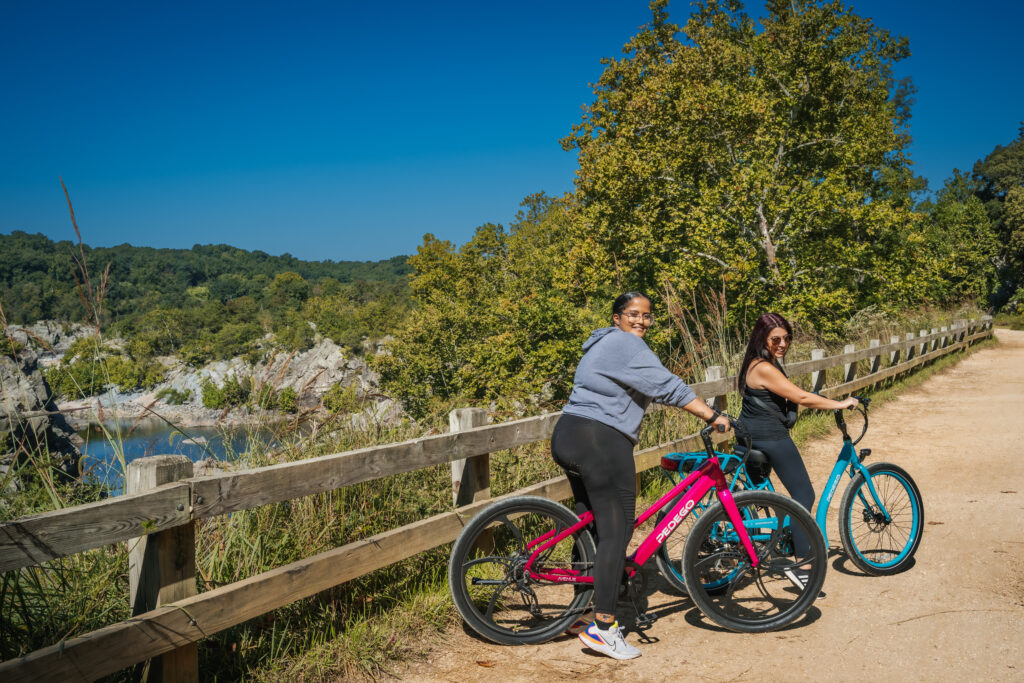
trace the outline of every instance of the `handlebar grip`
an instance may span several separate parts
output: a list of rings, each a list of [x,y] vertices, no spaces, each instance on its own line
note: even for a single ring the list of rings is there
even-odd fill
[[[720,424],[715,426],[715,427],[718,432],[723,433],[727,430],[725,430],[725,425]]]

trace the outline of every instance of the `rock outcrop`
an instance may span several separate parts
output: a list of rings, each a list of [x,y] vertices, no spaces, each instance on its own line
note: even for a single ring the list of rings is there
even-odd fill
[[[80,429],[97,420],[115,418],[132,420],[158,414],[162,418],[182,427],[241,424],[268,417],[274,420],[274,416],[242,406],[228,410],[206,408],[202,401],[203,385],[209,382],[221,388],[228,379],[248,379],[253,387],[268,386],[276,393],[288,388],[296,392],[298,410],[312,411],[319,406],[324,394],[337,384],[354,387],[356,396],[365,399],[363,409],[355,418],[357,423],[401,421],[403,413],[398,402],[378,396],[378,376],[368,365],[363,356],[351,354],[328,339],[321,339],[309,350],[295,353],[278,352],[260,363],[252,364],[240,356],[226,361],[214,361],[199,369],[183,364],[176,356],[159,358],[164,367],[164,382],[144,391],[121,392],[116,389],[85,399],[62,402],[59,407],[67,412],[70,423]],[[173,405],[161,398],[161,392],[170,389],[179,396],[189,396],[183,403]],[[377,348],[368,347],[364,354],[377,353]]]
[[[59,471],[66,480],[77,479],[79,471],[81,439],[57,410],[52,394],[39,369],[38,356],[30,349],[23,349],[16,357],[0,356],[0,475],[5,474],[14,462],[20,462],[30,454],[44,458]]]

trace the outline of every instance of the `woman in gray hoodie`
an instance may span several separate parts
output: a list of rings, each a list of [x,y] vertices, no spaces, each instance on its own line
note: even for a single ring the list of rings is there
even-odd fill
[[[680,407],[723,430],[730,429],[729,421],[702,401],[679,377],[666,369],[642,339],[653,322],[649,297],[637,291],[620,295],[612,305],[612,326],[595,330],[583,346],[584,354],[576,370],[573,390],[551,437],[552,458],[566,471],[575,498],[578,515],[588,510],[593,512],[597,549],[594,571],[594,622],[583,618],[571,628],[589,648],[620,660],[640,656],[640,651],[625,642],[614,616],[616,598],[623,573],[626,547],[631,536],[635,510],[635,466],[633,454],[642,417],[651,402]]]

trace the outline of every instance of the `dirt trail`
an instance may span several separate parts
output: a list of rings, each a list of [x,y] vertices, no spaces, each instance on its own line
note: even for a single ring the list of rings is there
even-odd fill
[[[982,350],[872,412],[870,430],[861,445],[874,450],[871,460],[898,463],[912,474],[922,491],[927,526],[913,568],[892,577],[869,577],[858,574],[841,553],[835,554],[825,583],[828,599],[816,603],[806,618],[786,631],[759,635],[729,633],[708,622],[688,598],[676,594],[662,581],[652,580],[651,608],[662,617],[647,633],[658,642],[639,643],[635,633],[626,638],[641,649],[644,656],[624,663],[589,653],[573,636],[536,646],[509,647],[491,644],[456,628],[423,660],[395,671],[401,679],[420,681],[563,681],[589,677],[610,680],[702,679],[712,681],[829,680],[1024,680],[1024,535],[1017,523],[1024,515],[1024,331],[997,330],[1000,346]],[[819,493],[833,463],[840,443],[837,432],[803,449],[812,479]],[[829,536],[833,549],[839,545],[835,511],[845,483],[834,498]]]

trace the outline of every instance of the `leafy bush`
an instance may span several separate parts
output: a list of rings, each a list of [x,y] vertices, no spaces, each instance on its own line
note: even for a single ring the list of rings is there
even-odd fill
[[[228,375],[225,379],[223,384],[220,388],[210,380],[203,381],[201,401],[205,407],[213,409],[220,409],[245,405],[249,400],[252,390],[251,379],[247,377],[239,379],[232,375]]]
[[[17,355],[25,346],[23,345],[13,339],[6,336],[0,336],[0,356],[7,356],[15,358]]]
[[[354,384],[345,385],[338,383],[333,386],[323,397],[322,402],[325,408],[332,413],[350,413],[355,412],[361,407],[361,401],[359,398]]]
[[[276,407],[277,403],[277,395],[273,388],[270,384],[263,384],[252,391],[250,404],[265,409],[271,409]]]
[[[277,394],[277,409],[283,412],[295,413],[297,409],[297,393],[295,389],[291,387],[286,387]]]
[[[192,394],[191,390],[179,391],[170,387],[167,387],[157,392],[155,396],[156,400],[163,400],[169,405],[181,405],[185,403],[190,399]]]
[[[101,356],[100,346],[91,339],[76,341],[68,351],[59,365],[43,370],[44,377],[55,394],[72,399],[79,399],[102,393],[112,384],[122,391],[130,391],[153,386],[164,380],[163,367],[153,360],[137,361],[128,356],[118,355]],[[97,355],[84,355],[91,350]]]

